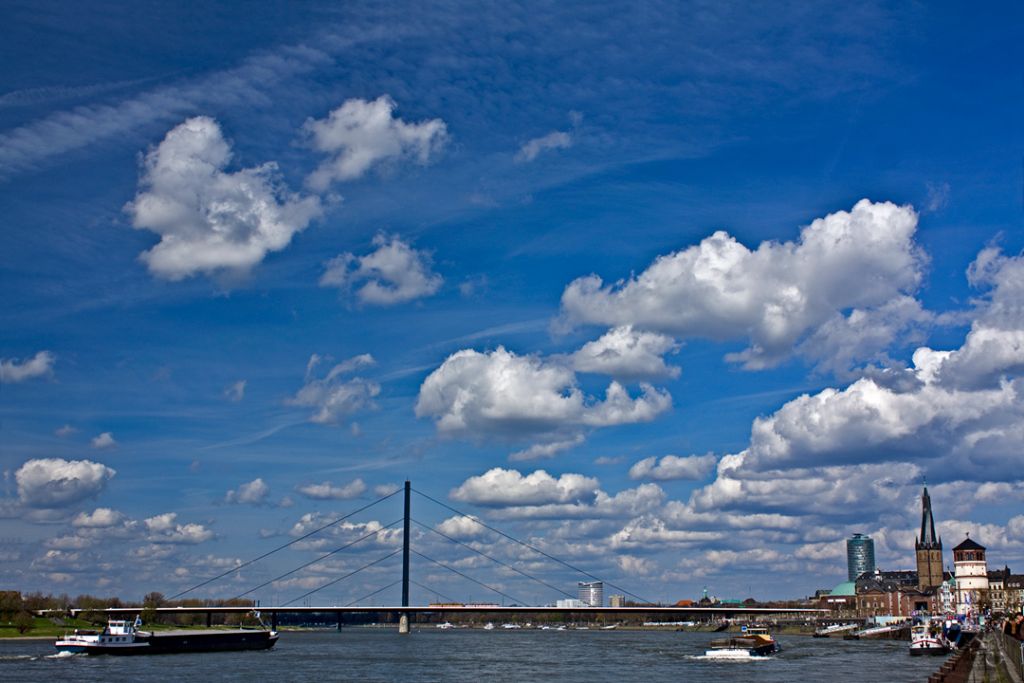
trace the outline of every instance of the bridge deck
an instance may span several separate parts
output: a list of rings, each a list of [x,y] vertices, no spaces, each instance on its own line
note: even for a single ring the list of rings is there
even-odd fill
[[[584,614],[643,614],[710,615],[728,616],[743,614],[757,615],[786,614],[816,615],[829,613],[827,609],[809,608],[783,608],[728,606],[694,607],[659,606],[625,607],[549,607],[473,605],[383,606],[340,606],[325,605],[321,606],[282,607],[268,606],[234,606],[218,607],[200,606],[155,608],[156,612],[162,614],[206,613],[244,613],[256,609],[265,613],[365,613],[369,612],[420,613],[457,613],[464,612],[557,614],[561,613]],[[69,608],[69,613],[76,614],[87,611],[106,613],[112,615],[135,614],[148,608],[140,607],[123,607],[97,610],[88,610],[80,608]]]

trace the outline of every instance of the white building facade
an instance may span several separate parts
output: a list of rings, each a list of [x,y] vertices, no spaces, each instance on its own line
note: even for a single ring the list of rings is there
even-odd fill
[[[956,587],[956,609],[958,615],[971,616],[976,616],[981,612],[983,602],[988,600],[989,586],[987,563],[985,553],[985,547],[968,538],[953,549]]]

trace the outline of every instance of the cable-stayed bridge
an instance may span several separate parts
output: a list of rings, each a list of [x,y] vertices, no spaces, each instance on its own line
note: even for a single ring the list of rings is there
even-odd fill
[[[280,604],[258,606],[261,612],[269,615],[276,629],[278,614],[336,614],[340,627],[344,613],[387,613],[397,617],[400,633],[408,633],[410,620],[424,613],[563,614],[578,617],[601,614],[653,614],[689,617],[714,615],[722,618],[771,614],[812,615],[827,612],[819,609],[751,607],[733,604],[689,607],[661,606],[609,581],[603,579],[528,542],[515,537],[412,487],[407,480],[404,487],[305,533],[289,541],[168,597],[167,601],[177,600],[228,577],[315,536],[321,534],[404,492],[404,513],[402,517],[258,584],[232,597],[228,606],[195,605],[166,607],[156,606],[107,608],[103,610],[70,608],[71,614],[103,612],[113,615],[137,613],[142,610],[163,614],[205,613],[208,626],[214,614],[244,613],[255,609],[256,601],[244,602],[259,591],[269,587],[398,527],[402,527],[402,546]],[[546,563],[556,565],[590,581],[596,581],[632,599],[632,606],[566,607],[532,606],[497,587],[479,580],[444,561],[427,555],[411,546],[411,530],[414,525],[470,552],[507,571],[571,599],[576,596],[549,582],[432,526],[413,519],[411,512],[411,498],[413,493],[524,549]],[[456,575],[510,601],[512,605],[482,604],[463,604],[413,579],[410,572],[412,556]],[[402,559],[401,577],[347,604],[309,605],[311,597],[400,554]],[[410,584],[445,598],[444,604],[410,605]],[[401,584],[401,602],[393,605],[366,605],[365,601]]]

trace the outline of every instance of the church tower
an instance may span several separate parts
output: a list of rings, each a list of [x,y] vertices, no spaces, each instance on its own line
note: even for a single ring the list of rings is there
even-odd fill
[[[922,496],[922,515],[920,535],[915,544],[918,579],[918,587],[922,590],[934,589],[943,583],[944,578],[943,573],[941,537],[936,536],[930,498],[925,485]]]

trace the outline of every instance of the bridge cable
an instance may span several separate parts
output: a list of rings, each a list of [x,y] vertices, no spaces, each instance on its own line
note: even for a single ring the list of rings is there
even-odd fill
[[[534,546],[486,524],[474,516],[464,513],[432,497],[413,488],[417,494],[453,512],[469,519],[491,531],[566,567],[597,581],[601,581],[612,588],[637,599],[644,603],[651,604],[655,603],[625,589],[590,573],[556,557]]]
[[[483,552],[438,530],[428,526],[414,519],[412,521],[421,527],[441,536],[446,539],[466,548],[469,550],[544,586],[564,595],[569,598],[576,598],[572,594],[529,574],[513,566]]]
[[[302,569],[306,568],[327,558],[360,542],[378,534],[403,521],[404,517],[392,522],[392,523],[331,551],[321,556],[303,564],[287,572],[267,581],[236,596],[232,600],[238,599],[288,576]]]
[[[385,556],[371,562],[349,573],[322,585],[300,596],[282,604],[281,607],[285,607],[297,601],[307,597],[354,575],[370,567],[380,563],[400,553],[403,549],[399,548]]]
[[[410,551],[419,556],[468,580],[512,600],[515,603],[522,603],[524,602],[493,587],[483,583],[453,568],[423,554],[415,550]]]
[[[433,593],[439,597],[442,598],[451,603],[457,603],[458,601],[453,598],[442,593],[436,590],[422,584],[414,580],[410,579],[410,583],[412,583],[429,593]]]
[[[400,489],[331,522],[259,556],[234,567],[220,574],[176,594],[165,600],[173,600],[211,583],[282,550],[347,519],[399,493]]]
[[[403,579],[398,579],[390,584],[371,593],[363,596],[345,605],[345,607],[350,607],[377,594],[395,586],[401,583]]]

